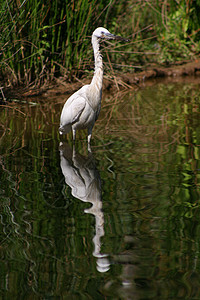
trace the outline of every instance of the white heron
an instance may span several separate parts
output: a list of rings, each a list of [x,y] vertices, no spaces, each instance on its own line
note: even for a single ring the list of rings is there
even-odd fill
[[[102,39],[113,40],[121,40],[128,41],[120,36],[112,35],[106,28],[100,27],[93,32],[92,37],[92,44],[94,53],[95,65],[95,69],[93,77],[91,83],[82,87],[72,95],[69,98],[65,103],[61,114],[60,121],[59,134],[66,134],[72,130],[73,136],[73,141],[75,144],[76,132],[77,129],[83,129],[87,128],[88,132],[88,150],[91,151],[90,144],[92,132],[93,127],[99,115],[101,106],[102,89],[103,77],[103,62],[102,57],[100,51],[100,42]]]

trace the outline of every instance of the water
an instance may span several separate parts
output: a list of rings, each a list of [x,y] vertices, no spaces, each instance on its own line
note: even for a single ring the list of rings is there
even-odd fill
[[[71,136],[61,139],[58,134],[59,117],[64,97],[53,99],[29,99],[29,103],[10,103],[6,107],[0,107],[0,261],[0,287],[1,299],[200,299],[199,283],[200,279],[200,205],[199,200],[200,188],[200,94],[198,81],[193,79],[189,82],[156,82],[137,91],[122,92],[114,95],[104,95],[100,118],[94,128],[92,143],[92,156],[87,153],[86,135],[82,132],[77,135],[76,152],[72,150]]]

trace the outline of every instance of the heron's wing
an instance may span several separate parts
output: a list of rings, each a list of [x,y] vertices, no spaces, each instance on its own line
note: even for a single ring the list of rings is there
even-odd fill
[[[69,124],[73,124],[80,116],[85,107],[86,103],[86,102],[85,98],[80,96],[76,94],[74,94],[68,99],[63,108],[61,115],[61,126],[65,126]]]
[[[73,123],[77,121],[85,107],[86,103],[86,102],[85,98],[81,97],[78,97],[73,103],[72,101],[71,108],[71,113],[72,111],[71,118],[71,123]]]

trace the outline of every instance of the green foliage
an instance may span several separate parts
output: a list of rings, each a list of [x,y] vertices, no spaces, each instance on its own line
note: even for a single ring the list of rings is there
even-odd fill
[[[192,19],[197,12],[196,11],[195,7],[187,7],[185,1],[182,1],[179,5],[170,12],[166,19],[165,28],[160,34],[159,39],[160,46],[161,50],[161,54],[160,59],[162,62],[168,60],[166,61],[173,62],[179,60],[191,58],[194,54],[200,52],[200,44],[197,40],[197,37],[195,31],[200,24],[194,25]]]
[[[91,25],[103,7],[102,3],[106,1],[83,1],[59,1],[47,2],[44,6],[43,2],[33,0],[25,2],[21,5],[17,2],[12,0],[9,2],[5,1],[2,5],[0,21],[2,33],[0,37],[1,60],[0,61],[3,73],[9,76],[8,80],[12,83],[24,83],[27,85],[34,81],[38,85],[49,79],[61,74],[64,75],[69,74],[74,67],[76,72],[79,68],[83,60],[87,58],[87,48],[89,40],[85,41],[87,35],[91,35]],[[101,17],[98,22],[102,22]]]
[[[183,0],[175,1],[170,0],[164,1],[139,1],[131,0],[127,1],[105,0],[51,1],[44,2],[33,0],[20,2],[12,0],[1,2],[0,13],[0,62],[1,68],[0,79],[9,85],[20,84],[39,86],[58,76],[64,76],[71,80],[76,76],[80,78],[84,70],[93,68],[93,57],[89,38],[93,30],[99,26],[104,26],[113,32],[133,39],[130,43],[112,45],[112,47],[107,46],[104,50],[109,51],[110,61],[114,62],[114,68],[121,70],[134,70],[150,62],[170,63],[179,60],[192,59],[200,50],[200,21],[198,14],[200,7],[200,1],[187,1]],[[105,64],[110,68],[107,59],[107,55],[104,56]]]

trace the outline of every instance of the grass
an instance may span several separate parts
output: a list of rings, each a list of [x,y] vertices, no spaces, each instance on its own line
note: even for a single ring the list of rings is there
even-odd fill
[[[181,0],[175,2],[170,0],[162,1],[129,0],[129,1],[106,0],[48,1],[45,4],[41,1],[32,0],[20,2],[12,0],[4,0],[0,8],[0,63],[1,67],[0,79],[4,86],[24,85],[28,87],[39,87],[60,76],[70,81],[75,77],[81,78],[82,74],[93,69],[93,55],[90,42],[91,33],[97,26],[105,26],[112,32],[132,39],[131,43],[121,44],[105,44],[104,49],[104,58],[105,64],[112,77],[113,69],[125,72],[130,71],[135,71],[150,62],[165,63],[171,63],[177,60],[191,59],[198,55],[200,48],[199,37],[200,33],[199,29],[198,8],[200,8],[200,0],[193,3]]]
[[[12,85],[23,83],[29,85],[34,82],[35,85],[39,85],[59,74],[63,75],[70,74],[72,68],[80,69],[81,60],[84,60],[84,55],[86,58],[86,47],[88,43],[84,41],[88,33],[91,34],[89,26],[94,18],[94,8],[101,7],[101,0],[98,4],[96,0],[89,2],[85,0],[83,1],[57,2],[59,1],[48,2],[44,5],[42,1],[29,0],[20,6],[14,1],[4,2],[1,8],[1,14],[0,21],[2,34],[0,39],[1,53],[1,63],[3,75],[7,75],[9,83]]]

